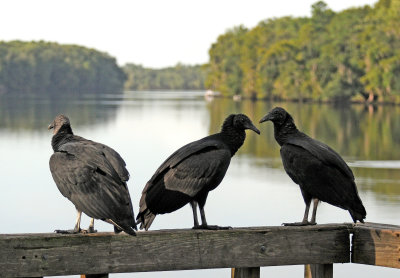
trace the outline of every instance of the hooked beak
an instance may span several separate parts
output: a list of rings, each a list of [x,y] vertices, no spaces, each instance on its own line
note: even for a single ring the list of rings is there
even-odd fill
[[[48,126],[48,130],[50,130],[54,128],[54,122],[52,123]]]
[[[245,128],[248,129],[252,130],[258,134],[260,134],[260,131],[251,123],[247,123],[249,124],[246,124]]]
[[[266,122],[267,121],[271,121],[273,118],[269,112],[268,114],[263,117],[259,122],[260,123]]]

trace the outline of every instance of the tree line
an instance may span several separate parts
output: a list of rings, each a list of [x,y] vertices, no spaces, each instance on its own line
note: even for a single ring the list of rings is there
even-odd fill
[[[240,95],[254,99],[309,100],[347,100],[354,99],[371,101],[375,100],[394,101],[399,100],[400,90],[400,21],[400,0],[381,0],[372,7],[367,6],[345,10],[337,13],[328,8],[327,4],[321,1],[312,4],[312,16],[302,18],[284,17],[262,21],[256,27],[249,29],[242,26],[236,27],[219,36],[209,51],[209,64],[206,87],[219,91],[224,95]]]
[[[178,64],[173,67],[158,69],[145,68],[139,65],[127,64],[122,67],[118,66],[115,59],[107,54],[96,50],[74,45],[64,45],[41,41],[24,42],[18,41],[4,42],[0,41],[0,94],[47,94],[51,95],[89,93],[102,93],[119,92],[124,89],[131,90],[203,90],[207,71],[205,67],[200,65],[193,66]]]
[[[0,93],[24,94],[35,93],[55,94],[60,93],[105,93],[125,90],[197,90],[208,89],[219,91],[223,96],[240,95],[246,98],[256,99],[334,101],[347,101],[351,100],[400,102],[400,30],[400,0],[379,0],[373,7],[369,6],[348,9],[340,12],[333,12],[322,0],[313,4],[311,17],[284,17],[264,20],[250,30],[240,25],[219,36],[216,42],[210,46],[209,61],[206,65],[178,65],[161,69],[146,68],[140,65],[130,64],[119,67],[114,58],[105,53],[79,46],[44,42],[24,42],[18,41],[0,42]]]
[[[33,42],[12,41],[10,42],[0,42],[0,93],[17,94],[39,94],[95,93],[105,93],[118,91],[122,91],[126,77],[123,71],[116,63],[116,59],[106,54],[96,50],[74,45],[63,45],[43,41]]]
[[[178,64],[176,66],[159,69],[146,68],[140,65],[129,63],[122,67],[127,77],[127,81],[125,83],[125,89],[130,90],[203,90],[205,89],[204,85],[207,71],[206,67],[201,65],[193,65],[195,66]]]

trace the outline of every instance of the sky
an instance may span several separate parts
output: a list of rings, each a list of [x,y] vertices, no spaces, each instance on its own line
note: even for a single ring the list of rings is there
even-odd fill
[[[236,26],[243,25],[248,28],[252,28],[265,19],[286,16],[311,16],[311,5],[318,0],[281,0],[277,1],[265,0],[205,0],[199,1],[177,0],[115,0],[111,1],[97,0],[35,0],[0,0],[0,40],[5,41],[15,40],[32,41],[42,40],[64,44],[76,44],[102,51],[116,58],[119,65],[130,63],[138,64],[152,68],[160,68],[175,65],[179,63],[194,65],[206,63],[208,59],[208,51],[219,35]],[[373,5],[378,0],[324,0],[333,11],[339,11],[352,7],[359,7],[365,5]]]

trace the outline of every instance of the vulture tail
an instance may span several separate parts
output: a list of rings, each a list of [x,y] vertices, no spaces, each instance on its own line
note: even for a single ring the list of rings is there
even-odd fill
[[[138,222],[137,220],[136,224],[139,224],[140,222],[140,229],[144,229],[143,228],[147,231],[150,227],[156,216],[156,215],[152,213],[147,209],[144,211],[139,213],[137,217]]]
[[[137,230],[136,224],[133,220],[133,225],[130,224],[132,223],[126,224],[128,223],[119,222],[117,223],[112,220],[106,221],[109,222],[114,225],[114,231],[115,233],[119,233],[119,232],[123,231],[130,235],[135,236],[136,236],[136,234],[135,230]]]
[[[353,204],[355,205],[351,208],[349,210],[350,213],[354,223],[356,223],[357,220],[361,222],[362,223],[364,223],[364,219],[366,218],[366,212],[365,208],[361,202],[361,200],[359,203]]]

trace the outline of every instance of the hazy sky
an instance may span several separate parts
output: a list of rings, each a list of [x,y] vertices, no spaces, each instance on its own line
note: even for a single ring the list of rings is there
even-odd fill
[[[103,51],[115,57],[120,65],[130,62],[148,67],[158,67],[172,66],[179,62],[186,64],[204,63],[208,61],[208,51],[212,43],[216,41],[217,37],[228,29],[241,24],[249,28],[253,27],[262,20],[269,18],[285,16],[310,16],[311,5],[318,0],[280,0],[276,1],[264,0],[207,0],[199,1],[177,0],[115,0],[111,1],[95,0],[70,0],[66,1],[46,0],[0,0],[0,40],[42,40],[63,43],[81,45]],[[353,6],[373,5],[378,0],[325,0],[329,7],[335,11],[339,11]]]

